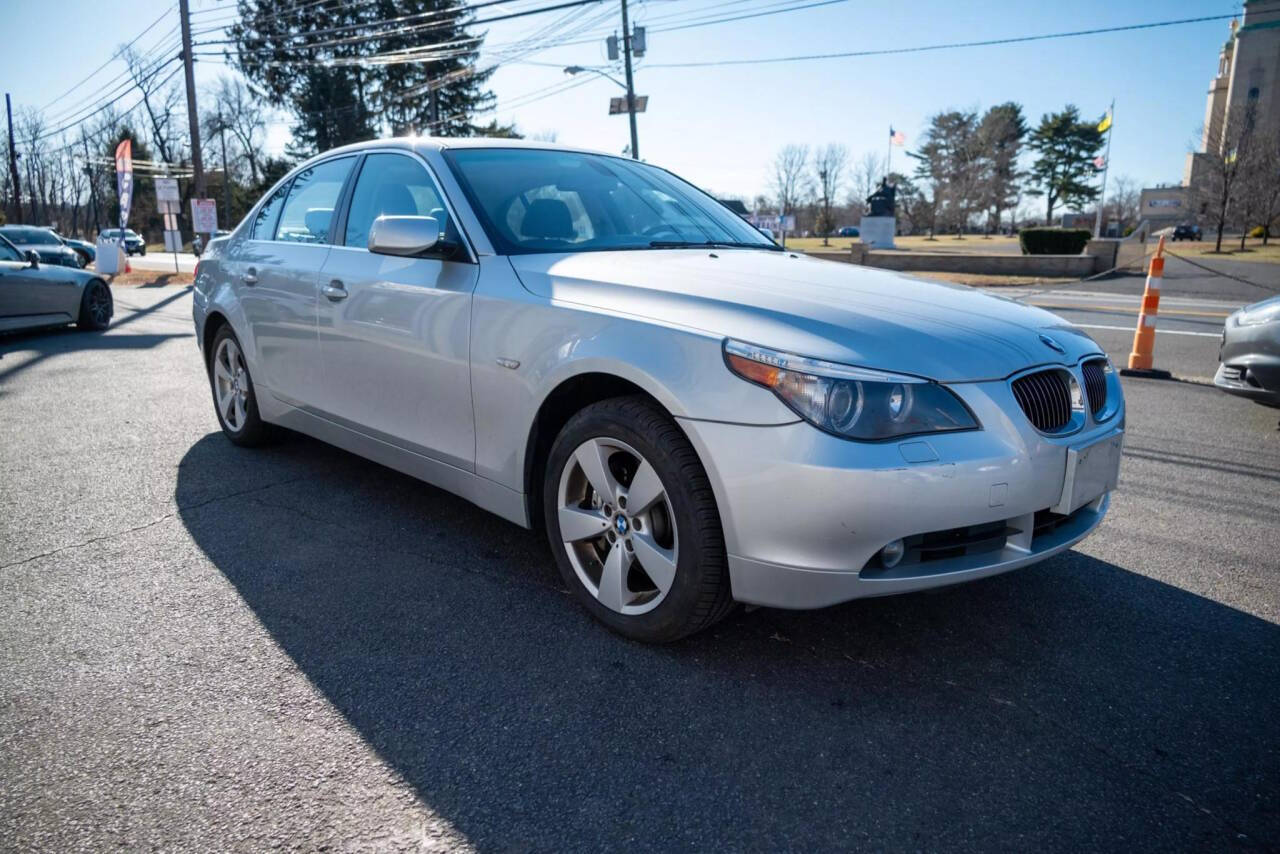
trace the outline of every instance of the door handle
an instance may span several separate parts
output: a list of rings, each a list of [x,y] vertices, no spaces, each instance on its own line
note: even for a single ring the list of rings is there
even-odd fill
[[[338,280],[334,280],[322,288],[322,293],[332,301],[338,301],[346,298],[348,294],[342,282]]]
[[[246,272],[241,275],[242,282],[248,285],[255,285],[258,281],[258,277],[256,273],[256,268],[249,268]]]

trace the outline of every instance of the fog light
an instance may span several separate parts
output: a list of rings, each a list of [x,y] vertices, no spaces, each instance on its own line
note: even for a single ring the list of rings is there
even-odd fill
[[[905,551],[904,542],[900,539],[890,543],[883,548],[880,554],[882,565],[886,568],[892,568],[898,564],[904,556]]]

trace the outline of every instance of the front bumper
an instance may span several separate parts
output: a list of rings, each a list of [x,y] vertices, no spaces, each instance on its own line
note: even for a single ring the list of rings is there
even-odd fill
[[[747,603],[786,608],[818,608],[852,599],[951,585],[1027,566],[1069,548],[1099,525],[1109,506],[1109,493],[1102,487],[1079,508],[1062,506],[1070,450],[1123,434],[1124,410],[1122,402],[1103,424],[1088,421],[1080,432],[1059,438],[1041,435],[1028,423],[1005,381],[951,385],[984,425],[980,430],[875,443],[852,442],[827,435],[804,422],[766,427],[680,419],[713,481],[725,534],[734,599]],[[880,565],[878,555],[885,545],[899,539],[921,550],[890,570]]]

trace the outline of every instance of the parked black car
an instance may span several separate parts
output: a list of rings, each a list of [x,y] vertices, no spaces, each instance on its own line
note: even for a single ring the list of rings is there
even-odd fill
[[[12,225],[0,226],[0,235],[4,236],[25,258],[27,252],[34,251],[38,255],[40,263],[79,269],[83,267],[80,255],[73,249],[65,244],[59,236],[50,229],[36,226]]]
[[[860,232],[857,227],[849,226],[839,228],[838,236],[843,237],[860,237]]]
[[[96,248],[95,244],[89,242],[63,236],[55,232],[55,235],[61,240],[63,244],[75,251],[80,258],[82,267],[86,267],[96,259]]]
[[[1199,225],[1189,224],[1175,226],[1172,241],[1184,240],[1195,241],[1200,241],[1202,237],[1202,233]]]
[[[125,229],[124,236],[124,247],[127,255],[146,255],[146,244],[142,237],[130,229]],[[102,229],[99,235],[99,240],[118,240],[120,236],[120,229],[116,228]]]

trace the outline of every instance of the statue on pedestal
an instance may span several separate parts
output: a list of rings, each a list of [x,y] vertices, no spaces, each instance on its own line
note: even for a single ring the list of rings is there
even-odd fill
[[[878,189],[865,199],[869,209],[867,216],[876,217],[885,216],[894,218],[895,214],[896,187],[887,183],[887,178],[882,178]]]

